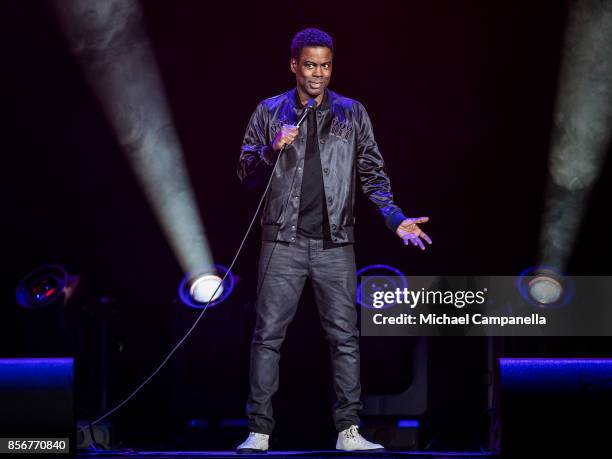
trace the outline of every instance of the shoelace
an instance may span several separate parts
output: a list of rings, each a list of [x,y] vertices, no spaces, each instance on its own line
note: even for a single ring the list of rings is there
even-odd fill
[[[345,434],[346,437],[352,439],[356,440],[359,444],[365,445],[369,444],[369,442],[359,434],[358,429],[356,426],[351,426]]]
[[[358,430],[356,426],[351,426],[347,431],[345,435],[348,438],[359,438],[360,436]]]

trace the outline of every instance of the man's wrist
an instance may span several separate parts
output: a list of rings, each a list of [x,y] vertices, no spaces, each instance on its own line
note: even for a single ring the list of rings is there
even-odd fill
[[[260,155],[263,161],[267,164],[273,167],[275,163],[278,155],[278,152],[274,150],[274,149],[271,144],[268,144],[261,150]]]
[[[386,221],[386,226],[394,232],[396,232],[401,223],[407,218],[399,209],[387,216]]]

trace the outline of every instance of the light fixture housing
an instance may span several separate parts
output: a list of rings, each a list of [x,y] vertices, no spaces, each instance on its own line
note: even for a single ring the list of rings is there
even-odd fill
[[[216,264],[215,269],[197,273],[188,273],[183,279],[179,287],[179,296],[182,302],[187,306],[198,309],[204,308],[208,304],[209,307],[215,306],[223,302],[230,295],[234,288],[235,282],[234,276],[224,265]]]
[[[37,309],[46,307],[56,304],[64,305],[72,295],[80,279],[78,276],[70,276],[64,268],[58,265],[44,265],[32,271],[22,278],[16,289],[16,299],[18,304],[24,308],[29,309]]]
[[[571,279],[564,276],[551,266],[534,266],[523,271],[517,280],[517,287],[522,297],[531,304],[538,308],[545,309],[553,309],[565,306],[572,299],[574,290],[574,285]]]

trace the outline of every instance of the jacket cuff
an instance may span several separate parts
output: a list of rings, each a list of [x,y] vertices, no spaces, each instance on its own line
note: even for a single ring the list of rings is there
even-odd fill
[[[270,144],[268,144],[260,151],[260,155],[263,161],[270,166],[274,166],[275,163],[278,155],[278,152],[275,151]]]
[[[404,219],[408,218],[403,214],[403,212],[399,209],[388,216],[387,215],[385,222],[386,222],[386,226],[394,232],[396,232],[397,229]]]

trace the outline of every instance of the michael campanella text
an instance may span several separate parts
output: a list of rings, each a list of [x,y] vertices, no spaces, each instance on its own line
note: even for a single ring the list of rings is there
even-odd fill
[[[488,316],[477,313],[471,314],[468,313],[461,316],[450,316],[446,314],[419,314],[418,316],[405,313],[393,316],[386,316],[382,314],[374,314],[373,321],[375,325],[494,325],[502,327],[508,325],[546,325],[546,318],[534,313],[529,316]]]

